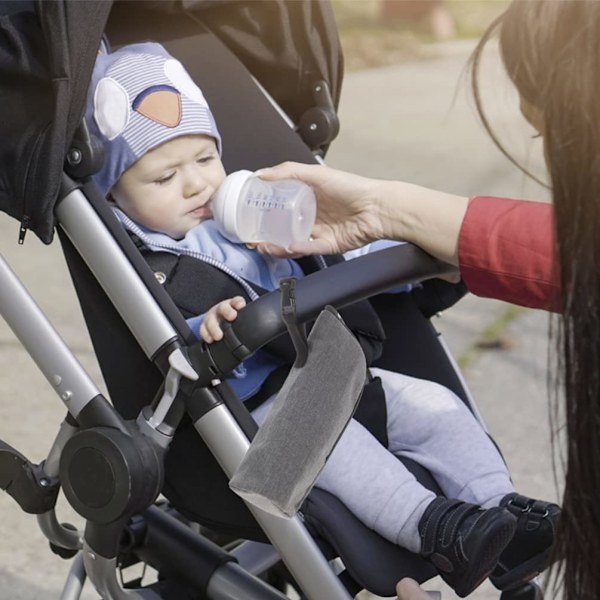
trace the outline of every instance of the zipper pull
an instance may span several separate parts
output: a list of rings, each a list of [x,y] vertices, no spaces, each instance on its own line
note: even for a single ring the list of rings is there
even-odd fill
[[[30,216],[25,215],[21,221],[19,232],[18,243],[19,245],[23,245],[26,234],[31,222]]]

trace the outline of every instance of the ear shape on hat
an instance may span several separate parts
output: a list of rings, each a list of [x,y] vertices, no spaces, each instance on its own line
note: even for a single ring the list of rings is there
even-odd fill
[[[141,92],[134,100],[132,106],[133,110],[147,118],[155,122],[170,128],[176,127],[181,123],[182,112],[181,97],[178,91],[170,86],[162,85],[157,86],[152,86]]]
[[[165,60],[164,67],[164,72],[166,77],[170,80],[174,87],[191,100],[207,108],[208,104],[203,95],[200,89],[191,78],[180,62],[174,59]]]
[[[100,80],[97,85],[94,95],[94,118],[98,126],[101,133],[109,140],[113,140],[124,130],[128,123],[130,117],[129,100],[126,90],[115,80],[109,77]]]

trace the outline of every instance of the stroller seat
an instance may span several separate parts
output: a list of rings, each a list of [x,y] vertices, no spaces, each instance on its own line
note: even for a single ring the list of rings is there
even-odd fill
[[[190,37],[181,36],[181,22],[175,24],[179,38],[171,40],[172,33],[163,20],[158,28],[155,15],[149,13],[147,21],[136,11],[135,30],[140,39],[156,39],[181,61],[203,90],[219,124],[224,143],[223,161],[228,172],[243,168],[257,169],[286,159],[314,163],[314,155],[268,102],[249,76],[246,70],[215,37],[192,22]],[[117,312],[66,237],[61,234],[61,239],[94,346],[113,403],[125,418],[132,419],[156,392],[161,380],[159,372],[147,359],[121,320]],[[261,541],[268,540],[239,498],[228,490],[228,479],[212,458],[191,424],[187,421],[176,434],[167,454],[164,494],[184,516],[220,532]],[[344,547],[362,556],[363,566],[354,570],[361,577],[353,586],[357,590],[365,587],[381,595],[392,595],[401,564],[406,563],[406,573],[423,581],[435,575],[434,567],[376,535],[359,521],[342,503],[325,492],[314,489],[305,507],[305,519],[315,532],[321,531],[321,544],[331,553],[341,553],[347,563],[351,563]],[[123,246],[129,249],[130,259],[138,264],[139,271],[144,272],[147,268],[134,248],[102,198],[96,199],[93,191],[85,188],[86,195]],[[131,41],[131,24],[117,12],[108,24],[107,31],[111,44],[116,46]],[[331,543],[327,541],[322,514],[336,515],[331,527],[340,532],[362,532],[361,537],[372,540],[370,548],[357,547],[346,535],[340,535]],[[195,341],[177,309],[170,305],[169,318],[178,325],[187,340]],[[254,423],[238,406],[237,414],[247,433],[252,434]],[[370,565],[365,563],[364,556],[385,558]],[[157,286],[151,273],[146,285],[151,289]],[[234,100],[241,97],[245,108],[243,112]],[[227,77],[213,77],[214,73],[227,73]],[[381,569],[387,561],[392,569]],[[249,110],[256,118],[246,119]],[[130,375],[133,371],[139,374],[134,379]]]
[[[104,429],[113,425],[122,440],[128,436],[131,421],[164,393],[164,383],[174,367],[170,360],[173,350],[200,362],[205,355],[175,305],[156,280],[153,273],[92,182],[65,180],[60,196],[67,199],[80,190],[176,334],[150,353],[133,334],[127,308],[127,282],[111,282],[123,289],[112,294],[98,268],[101,253],[106,250],[99,241],[82,250],[80,237],[73,232],[83,224],[69,215],[72,203],[62,201],[58,206],[59,235],[95,351],[114,407],[126,424],[106,411],[101,402],[83,408],[84,417],[66,419],[72,428],[91,425],[100,414]],[[106,31],[112,46],[150,39],[162,43],[172,55],[176,56],[202,88],[218,122],[224,145],[223,161],[228,172],[244,168],[253,170],[288,160],[315,162],[315,155],[268,100],[244,67],[214,34],[200,25],[195,15],[154,11],[153,3],[117,2],[110,15]],[[257,428],[245,407],[224,383],[217,387],[218,403],[213,392],[194,390],[203,404],[202,412],[186,403],[174,404],[167,414],[167,425],[176,424],[178,428],[164,453],[164,480],[156,483],[177,513],[217,534],[263,542],[283,537],[275,525],[266,532],[264,522],[228,489],[227,465],[233,456],[213,456],[215,447],[198,436],[198,423],[218,404],[223,404],[249,440]],[[346,570],[341,582],[352,595],[364,588],[383,596],[393,595],[396,582],[405,575],[424,582],[436,574],[431,564],[390,543],[362,524],[336,497],[314,488],[302,508],[303,520],[327,560],[340,557]],[[331,299],[331,288],[337,287],[332,299],[351,303],[388,288],[392,274],[410,281],[432,277],[446,268],[409,246],[370,259],[332,267],[340,272],[339,285],[328,284],[316,274],[303,279],[305,294],[299,296],[299,317],[314,318],[322,305]],[[436,337],[435,331],[411,294],[403,294],[401,298],[374,297],[373,303],[386,327],[389,323],[421,340],[418,351],[394,347],[394,367],[414,376],[427,377],[449,387],[468,403],[468,395]],[[112,554],[116,530],[123,527],[122,521],[101,520],[86,530],[90,542]],[[282,562],[295,564],[289,582],[304,592],[315,572],[313,556],[306,556],[307,573],[302,574],[301,559],[291,560],[283,544]],[[238,318],[242,329],[245,315],[257,315],[278,305],[277,298],[263,297]],[[411,460],[406,464],[429,488],[440,491],[431,475]],[[235,598],[234,593],[217,586],[201,591],[211,598]],[[239,598],[277,598],[258,585]],[[314,142],[313,150],[322,154],[330,140],[328,135]],[[260,331],[245,343],[253,351],[252,343],[270,336]],[[375,366],[389,367],[389,350]],[[353,292],[359,273],[366,289]],[[366,264],[381,265],[369,275],[362,270]],[[398,274],[399,257],[406,259],[405,272]],[[145,465],[154,463],[150,451],[141,458]],[[156,434],[155,439],[173,434],[167,427]],[[81,475],[84,471],[73,468],[68,474]],[[117,598],[123,597],[114,587],[109,590]],[[135,519],[127,525],[129,531],[135,530]],[[61,484],[69,488],[67,472]],[[307,596],[317,598],[313,586]],[[220,555],[217,563],[231,560]],[[152,513],[147,516],[149,523],[156,515]],[[186,407],[190,417],[181,415]],[[68,449],[69,440],[60,443]],[[335,599],[345,597],[336,591]]]

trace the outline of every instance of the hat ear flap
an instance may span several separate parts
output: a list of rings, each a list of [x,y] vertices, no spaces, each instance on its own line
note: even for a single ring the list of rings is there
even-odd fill
[[[96,87],[94,95],[94,118],[101,133],[110,141],[116,138],[126,127],[130,118],[130,114],[129,97],[125,89],[115,80],[109,77],[105,77],[99,81]]]
[[[178,91],[194,102],[208,109],[208,104],[200,89],[187,72],[181,63],[174,59],[165,60],[164,67],[164,74]]]

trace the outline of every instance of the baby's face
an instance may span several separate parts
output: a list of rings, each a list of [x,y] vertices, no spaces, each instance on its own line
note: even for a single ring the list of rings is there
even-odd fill
[[[226,176],[214,139],[205,135],[181,136],[165,143],[150,151],[130,167],[121,177],[110,193],[118,206],[136,222],[155,231],[164,233],[175,239],[181,239],[189,230],[203,221],[212,217],[209,201]]]

